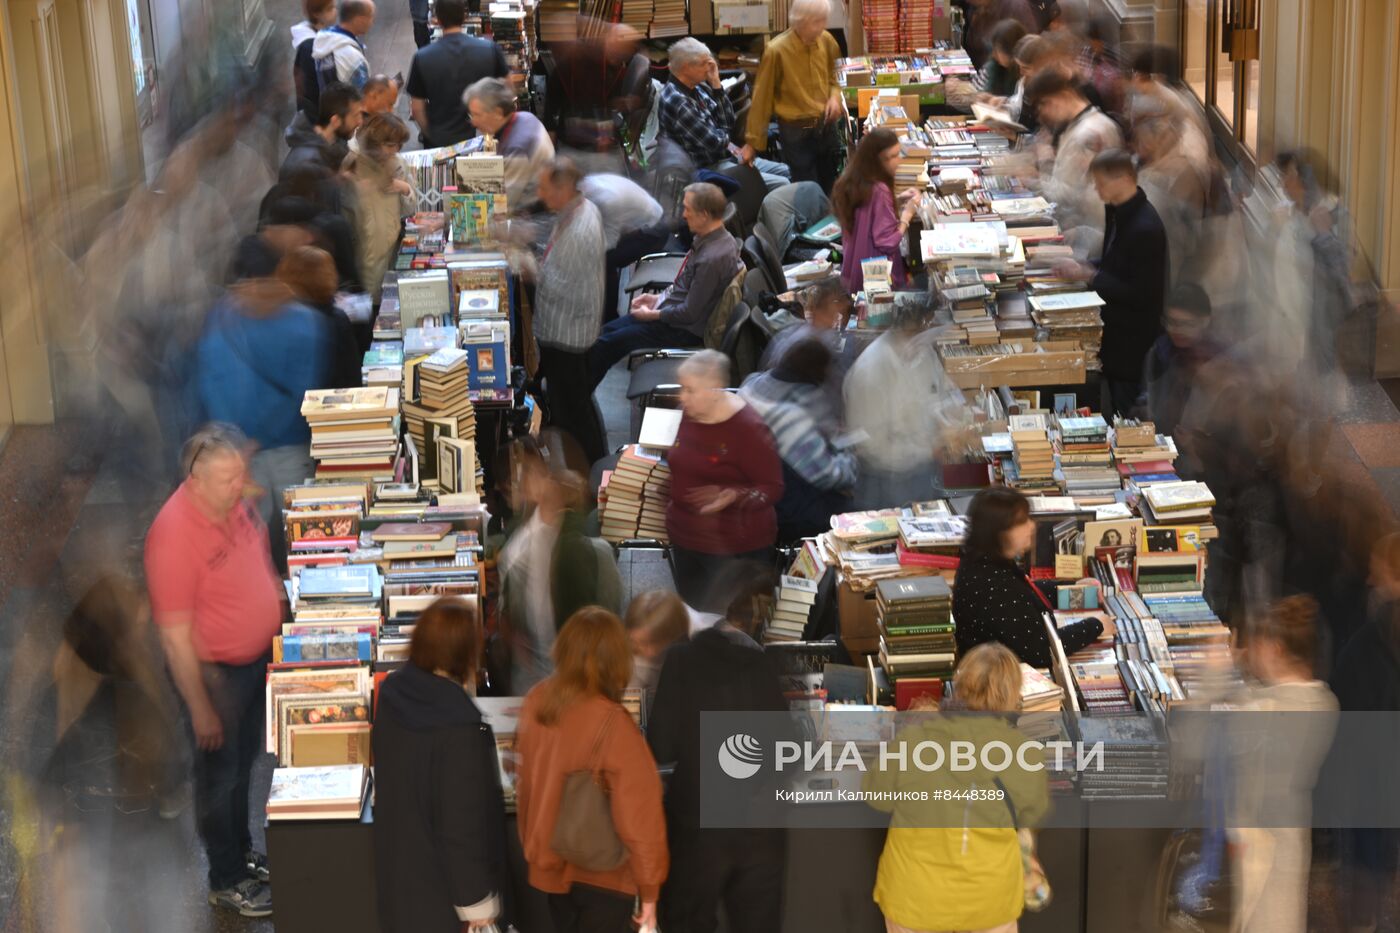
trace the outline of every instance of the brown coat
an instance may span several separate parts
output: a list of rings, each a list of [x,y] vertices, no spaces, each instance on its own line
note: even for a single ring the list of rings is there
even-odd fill
[[[520,719],[516,746],[520,761],[516,782],[518,823],[531,886],[548,893],[567,893],[574,882],[641,897],[644,902],[655,902],[669,869],[669,857],[662,804],[662,786],[647,743],[626,711],[618,704],[597,695],[576,701],[552,726],[541,725],[536,718],[543,683],[528,693]],[[613,824],[629,853],[627,862],[610,872],[591,872],[565,862],[550,846],[567,774],[589,768],[593,747],[609,717],[613,717],[597,761],[610,793]]]

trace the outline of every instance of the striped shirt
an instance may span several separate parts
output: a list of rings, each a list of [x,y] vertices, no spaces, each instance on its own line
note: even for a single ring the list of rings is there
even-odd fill
[[[541,259],[534,308],[534,333],[540,344],[568,352],[585,352],[595,342],[601,328],[605,277],[605,246],[602,221],[597,207],[580,195],[561,212],[554,231]]]

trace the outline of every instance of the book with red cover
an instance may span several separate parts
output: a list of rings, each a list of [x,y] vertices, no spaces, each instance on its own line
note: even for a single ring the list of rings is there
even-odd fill
[[[944,690],[944,682],[941,678],[901,677],[895,680],[895,705],[897,710],[901,711],[908,710],[914,701],[925,696],[930,696],[936,701],[941,701]]]
[[[960,565],[960,558],[956,556],[918,552],[909,550],[902,541],[896,541],[896,552],[899,563],[903,566],[927,567],[937,569],[957,569]]]
[[[1149,474],[1175,474],[1175,468],[1172,462],[1163,460],[1132,463],[1117,462],[1117,469],[1121,476],[1128,477]]]

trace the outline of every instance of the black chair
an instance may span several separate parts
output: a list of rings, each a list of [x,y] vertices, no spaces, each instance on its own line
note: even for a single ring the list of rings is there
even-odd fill
[[[738,182],[740,187],[738,192],[731,196],[730,200],[735,206],[738,212],[738,224],[742,237],[747,237],[757,220],[762,203],[767,194],[767,188],[762,176],[752,165],[736,164],[719,170],[719,173]]]
[[[684,261],[685,253],[654,253],[643,257],[634,266],[625,291],[630,298],[640,291],[660,291],[672,284]]]
[[[752,254],[763,269],[768,280],[774,287],[772,291],[779,293],[786,291],[786,276],[779,256],[770,236],[761,225],[756,225],[745,242],[745,248]]]
[[[631,406],[630,417],[630,436],[634,438],[638,435],[643,411],[649,404],[647,400],[661,387],[677,384],[679,366],[696,351],[684,349],[635,350],[628,358],[629,380],[626,394]]]

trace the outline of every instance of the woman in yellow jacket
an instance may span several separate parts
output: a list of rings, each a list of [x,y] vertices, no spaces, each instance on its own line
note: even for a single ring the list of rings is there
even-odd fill
[[[927,933],[953,931],[984,933],[1015,933],[1025,894],[1021,849],[1015,826],[1036,825],[1048,812],[1048,786],[1044,771],[1018,767],[1014,756],[1010,767],[1000,771],[986,769],[979,751],[974,768],[956,772],[946,765],[935,771],[920,771],[912,765],[915,744],[930,741],[946,752],[958,741],[971,742],[978,751],[994,741],[1005,742],[1014,754],[1029,739],[1004,718],[985,713],[1020,710],[1021,671],[1017,657],[1001,643],[991,642],[975,647],[962,660],[954,679],[955,704],[946,705],[982,715],[941,715],[899,733],[911,755],[909,767],[871,771],[866,777],[866,791],[928,791],[928,802],[871,800],[871,805],[893,813],[873,895],[885,916],[887,933]],[[1024,754],[1025,763],[1036,768],[1042,761],[1030,748]]]

